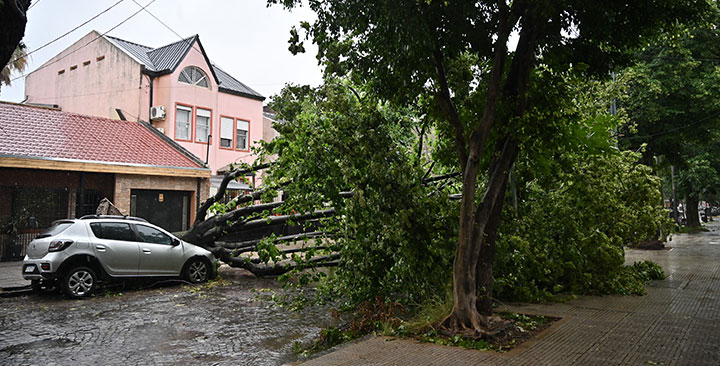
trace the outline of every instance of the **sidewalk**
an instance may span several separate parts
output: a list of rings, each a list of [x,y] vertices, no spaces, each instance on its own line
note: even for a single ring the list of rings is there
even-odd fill
[[[687,235],[676,235],[668,246],[672,249],[659,251],[627,250],[626,261],[629,265],[638,260],[650,259],[661,265],[667,276],[666,280],[652,282],[647,288],[647,296],[621,296],[583,297],[566,303],[552,304],[522,304],[509,306],[511,311],[561,317],[560,321],[534,339],[507,353],[468,350],[384,337],[376,337],[343,346],[333,352],[305,362],[303,366],[326,365],[358,366],[363,365],[652,365],[720,365],[720,221],[714,221],[706,225],[710,232]]]
[[[30,281],[25,280],[22,276],[22,261],[10,261],[6,262],[0,262],[0,289],[16,287],[26,286],[30,285]]]

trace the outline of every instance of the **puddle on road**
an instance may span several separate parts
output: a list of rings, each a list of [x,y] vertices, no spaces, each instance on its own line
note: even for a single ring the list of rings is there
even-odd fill
[[[101,362],[109,358],[126,360],[128,364],[158,361],[182,364],[199,363],[243,365],[282,364],[296,362],[298,357],[291,352],[294,341],[307,342],[317,336],[321,327],[327,327],[335,323],[327,307],[309,307],[300,312],[291,312],[274,306],[267,293],[274,291],[283,292],[275,280],[243,278],[242,282],[219,287],[167,287],[144,290],[124,290],[120,295],[108,297],[98,296],[92,299],[81,301],[65,300],[58,296],[31,296],[6,300],[4,304],[7,311],[0,316],[0,322],[5,330],[0,341],[0,363],[15,364],[25,362],[32,364],[45,364],[54,362],[50,355],[69,354],[90,363]],[[42,334],[32,334],[31,330],[41,325],[47,331]],[[77,342],[66,338],[67,334],[78,334]]]
[[[38,349],[57,348],[61,348],[72,347],[80,344],[79,343],[68,339],[59,338],[61,339],[51,339],[39,340],[27,343],[9,346],[0,350],[0,352],[6,352],[9,354],[20,354]]]

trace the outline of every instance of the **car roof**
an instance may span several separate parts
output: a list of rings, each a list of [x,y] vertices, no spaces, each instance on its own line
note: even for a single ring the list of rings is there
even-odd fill
[[[79,220],[102,219],[122,220],[126,220],[137,221],[145,223],[149,223],[147,220],[139,217],[130,216],[124,215],[126,216],[112,215],[84,215],[86,216],[82,216]]]

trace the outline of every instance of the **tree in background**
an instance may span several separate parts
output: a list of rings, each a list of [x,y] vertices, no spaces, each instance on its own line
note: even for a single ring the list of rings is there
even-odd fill
[[[22,73],[26,69],[27,65],[27,58],[26,47],[24,43],[20,42],[13,53],[10,61],[0,72],[0,88],[3,84],[6,85],[11,85],[11,77],[13,72],[17,72]]]
[[[484,334],[492,325],[493,267],[495,244],[509,172],[524,142],[536,139],[550,140],[561,137],[544,134],[546,124],[551,122],[554,111],[533,99],[540,65],[552,71],[562,71],[580,65],[584,74],[606,75],[608,68],[627,60],[633,47],[639,46],[650,36],[676,22],[704,15],[710,4],[705,1],[684,2],[668,1],[630,2],[620,1],[571,1],[560,4],[529,1],[427,1],[405,0],[391,2],[347,0],[310,2],[310,7],[318,14],[317,22],[301,25],[319,47],[318,59],[326,65],[326,73],[344,75],[368,85],[378,95],[399,105],[414,105],[426,101],[435,108],[433,115],[441,130],[449,131],[456,156],[455,166],[462,172],[462,199],[459,211],[459,238],[453,266],[453,286],[454,308],[442,325],[450,333]],[[291,51],[303,50],[298,33],[294,28],[291,39]],[[507,50],[508,39],[514,30],[520,34],[515,51]],[[299,6],[299,0],[269,0],[290,7]]]
[[[638,62],[623,72],[630,85],[628,95],[621,104],[632,122],[620,130],[622,148],[642,151],[644,164],[657,165],[660,171],[671,164],[677,170],[679,195],[686,199],[687,226],[700,226],[697,209],[699,200],[706,199],[717,190],[717,179],[720,160],[711,145],[717,139],[720,128],[720,69],[717,64],[720,59],[720,31],[717,27],[718,11],[714,9],[713,21],[704,24],[692,26],[679,24],[667,29],[661,38],[644,48],[638,55]]]

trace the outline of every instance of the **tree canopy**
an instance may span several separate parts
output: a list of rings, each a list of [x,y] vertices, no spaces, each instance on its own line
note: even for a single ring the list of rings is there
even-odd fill
[[[686,198],[688,207],[694,207],[688,211],[688,225],[699,225],[696,209],[698,200],[708,198],[718,190],[717,177],[720,171],[716,170],[720,163],[714,144],[720,130],[720,68],[716,65],[720,59],[720,31],[717,27],[718,12],[716,8],[710,22],[697,24],[677,24],[667,29],[660,37],[637,53],[637,62],[622,72],[629,83],[628,94],[621,104],[630,119],[630,123],[621,130],[621,146],[626,149],[643,150],[644,163],[655,165],[674,165],[678,172],[679,193]]]
[[[311,1],[310,6],[317,14],[316,22],[300,24],[319,47],[318,59],[325,65],[327,74],[345,75],[366,85],[379,96],[401,105],[414,105],[425,102],[434,108],[433,118],[451,134],[456,156],[456,166],[462,173],[462,198],[459,210],[459,237],[453,268],[454,309],[442,325],[450,332],[484,333],[491,325],[493,276],[492,272],[497,234],[509,172],[526,140],[558,138],[543,134],[554,112],[542,104],[543,96],[535,91],[540,89],[540,68],[554,72],[570,70],[588,75],[604,75],[609,68],[626,62],[635,48],[647,43],[648,38],[678,22],[703,17],[711,7],[708,1],[681,2],[666,0],[640,2],[583,0],[556,2],[517,1],[435,1],[403,0],[391,2],[349,0],[345,1]],[[296,29],[291,39],[291,50],[301,50],[301,38]],[[519,39],[514,50],[508,50],[508,39],[516,31]],[[300,5],[300,0],[269,0],[290,7]]]

